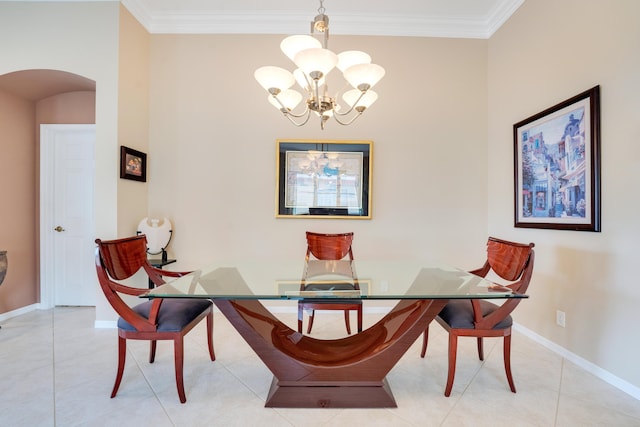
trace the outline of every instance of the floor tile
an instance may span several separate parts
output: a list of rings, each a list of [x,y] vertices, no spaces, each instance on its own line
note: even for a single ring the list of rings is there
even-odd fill
[[[60,307],[50,310],[32,312],[4,321],[0,333],[0,377],[4,386],[0,388],[0,425],[5,426],[159,426],[237,426],[254,425],[280,427],[303,426],[449,426],[640,426],[640,402],[517,332],[513,334],[512,367],[517,393],[510,392],[504,371],[501,339],[490,339],[485,341],[485,361],[479,361],[474,339],[460,339],[455,380],[451,397],[444,396],[448,360],[446,332],[436,324],[431,326],[427,356],[420,358],[421,338],[416,341],[387,376],[398,407],[378,409],[311,409],[265,408],[264,403],[273,375],[224,317],[216,312],[214,323],[215,363],[208,358],[205,323],[199,325],[185,337],[184,380],[188,403],[180,404],[176,391],[172,342],[159,342],[155,363],[148,364],[149,343],[142,341],[128,341],[127,361],[121,386],[116,397],[110,398],[117,366],[117,331],[113,329],[94,329],[94,308]],[[342,313],[317,312],[312,335],[321,340],[346,336]],[[297,317],[293,309],[276,315],[290,327],[297,328]],[[365,328],[376,322],[381,314],[365,314]]]

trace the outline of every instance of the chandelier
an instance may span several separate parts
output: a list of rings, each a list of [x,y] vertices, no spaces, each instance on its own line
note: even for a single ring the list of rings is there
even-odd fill
[[[363,51],[347,51],[336,54],[327,48],[329,33],[329,17],[324,13],[323,0],[320,0],[318,14],[311,23],[311,35],[296,35],[285,38],[279,45],[284,54],[292,60],[298,68],[293,73],[283,68],[272,66],[264,66],[257,69],[254,75],[259,84],[269,93],[268,101],[296,126],[302,126],[308,122],[312,112],[320,118],[320,125],[323,130],[326,122],[332,117],[341,125],[349,125],[377,100],[378,95],[371,89],[385,74],[384,68],[379,65],[371,63],[371,57]],[[330,94],[326,76],[335,68],[339,68],[344,79],[352,88],[342,93],[343,105],[338,103],[338,93]],[[296,83],[303,89],[304,95],[290,88]],[[313,36],[316,32],[322,34],[322,42]],[[305,96],[305,106],[296,109]]]

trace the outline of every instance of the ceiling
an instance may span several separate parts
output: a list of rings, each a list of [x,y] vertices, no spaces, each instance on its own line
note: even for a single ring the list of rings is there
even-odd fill
[[[373,0],[323,0],[325,14],[329,16],[332,34],[463,38],[489,38],[526,0],[393,0],[389,1]],[[316,0],[119,0],[150,33],[227,34],[308,34],[310,30],[310,23],[317,14],[321,3]],[[48,70],[27,70],[0,76],[0,89],[31,100],[37,100],[59,93],[83,90],[95,90],[95,82],[70,73]],[[101,0],[65,0],[70,1],[105,1]]]
[[[472,38],[489,38],[526,0],[394,0],[388,1],[376,0],[322,0],[326,15],[330,17],[332,34],[402,36]],[[263,34],[309,34],[309,23],[318,12],[320,0],[122,0],[123,4],[150,33]]]

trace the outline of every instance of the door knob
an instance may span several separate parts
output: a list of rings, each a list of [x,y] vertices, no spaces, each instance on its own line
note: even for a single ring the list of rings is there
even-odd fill
[[[65,231],[65,229],[63,227],[59,226],[58,226],[54,228],[55,231],[60,232]]]

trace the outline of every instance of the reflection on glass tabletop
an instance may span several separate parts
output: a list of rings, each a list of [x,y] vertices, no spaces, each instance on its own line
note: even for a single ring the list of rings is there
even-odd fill
[[[213,264],[151,290],[142,297],[232,299],[291,299],[295,300],[309,298],[356,298],[377,300],[392,299],[448,299],[463,298],[467,299],[522,298],[528,296],[515,293],[510,289],[457,268],[444,265],[431,265],[414,261],[311,261],[297,260],[293,261],[241,261],[223,264]]]

